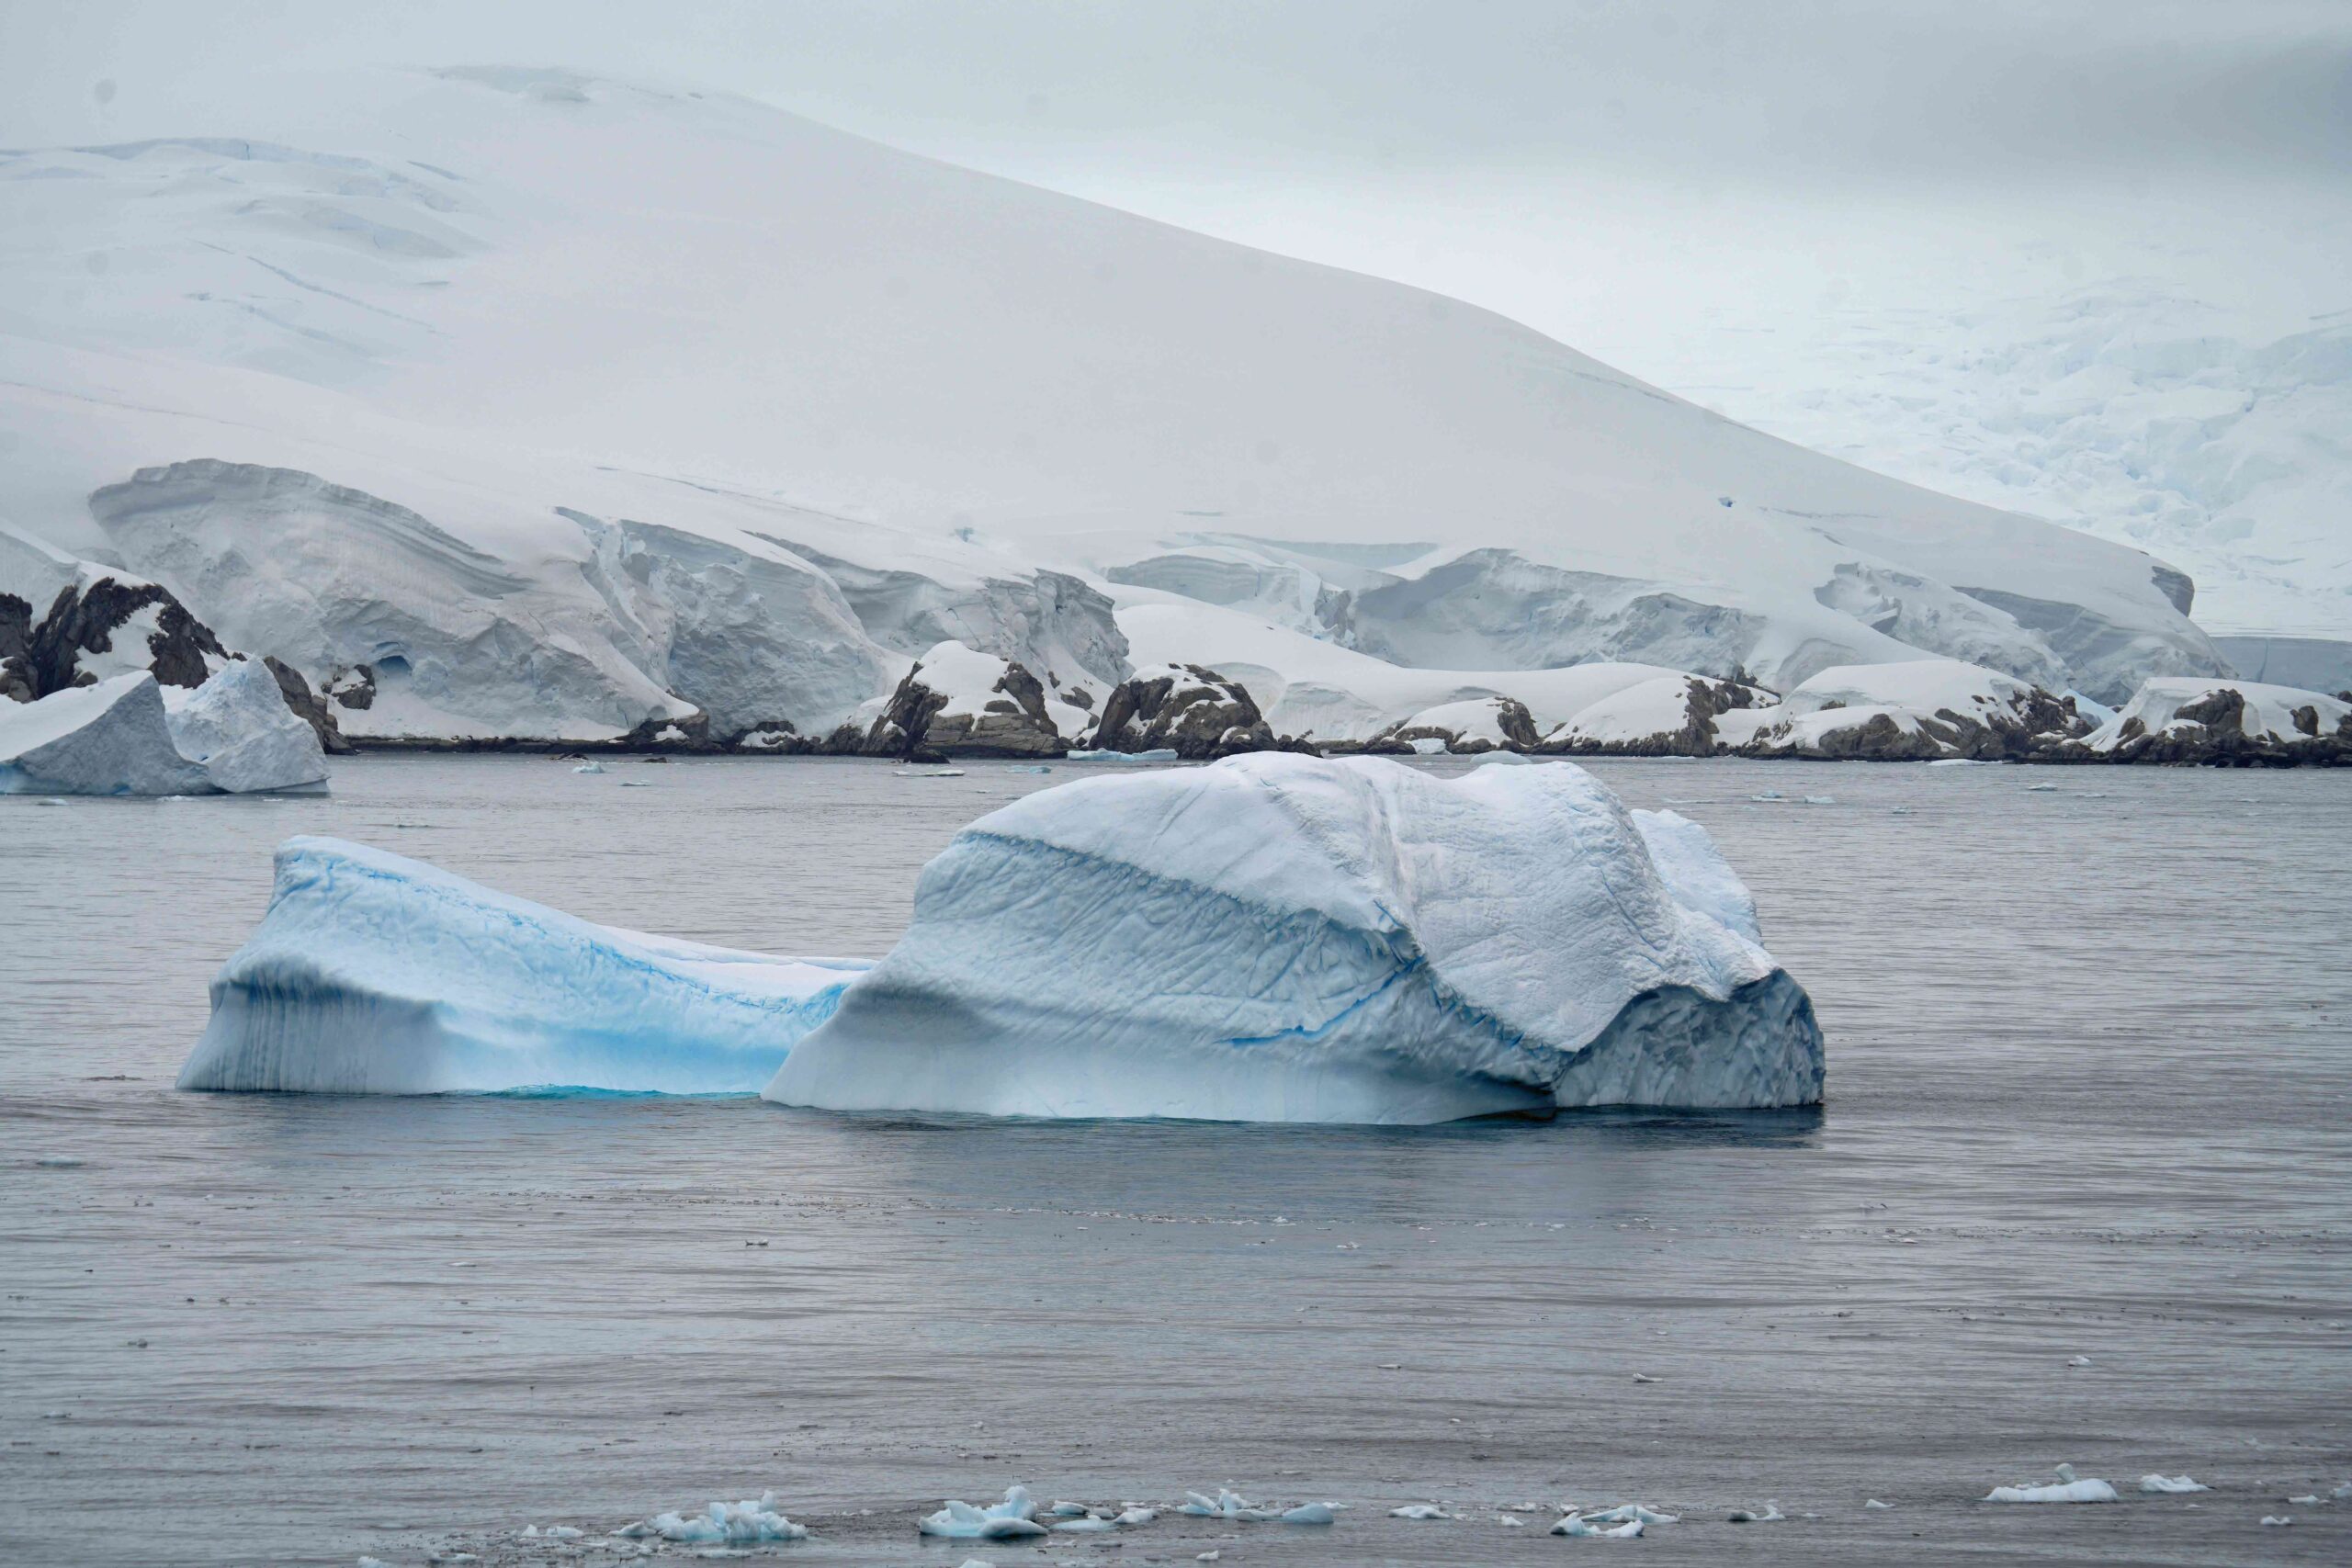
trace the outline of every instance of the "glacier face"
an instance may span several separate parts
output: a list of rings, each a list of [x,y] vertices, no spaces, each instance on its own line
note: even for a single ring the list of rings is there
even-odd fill
[[[968,828],[922,874],[913,924],[899,943],[786,1058],[765,1094],[786,1103],[850,1110],[1406,1123],[1578,1105],[1772,1106],[1815,1102],[1822,1088],[1821,1038],[1804,992],[1755,941],[1752,906],[1702,830],[1682,820],[1642,822],[1582,770],[1566,763],[1483,769],[1447,782],[1388,761],[1254,754],[1193,770],[1088,780],[1024,797]]]
[[[117,553],[228,640],[355,697],[337,716],[356,736],[606,738],[704,716],[714,737],[780,724],[825,734],[943,640],[1023,663],[1053,693],[1105,692],[1129,671],[1127,612],[1177,601],[1357,653],[1376,668],[1544,674],[1565,660],[1630,661],[1788,686],[1823,667],[1942,654],[2120,701],[2144,675],[2225,670],[2145,554],[1903,485],[1739,427],[1506,321],[1410,288],[1283,259],[889,150],[736,98],[662,92],[559,72],[472,70],[318,78],[300,91],[221,81],[223,124],[268,120],[272,140],[217,134],[0,152],[0,420],[21,437],[0,485],[0,510],[79,554]],[[1449,694],[1369,714],[1326,704],[1329,722],[1368,734]],[[1211,646],[1170,646],[1139,661],[1200,663],[1238,676]],[[1279,670],[1304,713],[1316,682]]]
[[[673,941],[594,925],[396,854],[327,838],[291,839],[277,852],[270,908],[252,938],[227,962],[211,987],[212,1019],[178,1079],[182,1089],[408,1094],[559,1089],[692,1094],[751,1094],[767,1081],[795,1040],[831,1012],[847,983],[866,966],[856,960],[791,960]]]

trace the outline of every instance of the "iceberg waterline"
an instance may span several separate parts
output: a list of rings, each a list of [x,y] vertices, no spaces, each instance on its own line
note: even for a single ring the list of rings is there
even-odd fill
[[[296,839],[280,850],[270,911],[213,984],[213,1018],[180,1079],[184,1089],[401,1093],[567,1089],[749,1094],[814,1107],[1026,1115],[1409,1123],[1592,1104],[1739,1108],[1810,1103],[1821,1097],[1822,1045],[1807,998],[1758,942],[1752,900],[1701,828],[1670,813],[1629,813],[1582,769],[1558,762],[1439,780],[1388,761],[1253,755],[1181,773],[1109,775],[1040,792],[975,822],[923,871],[913,926],[885,961],[777,959],[598,927],[397,855],[331,840]]]

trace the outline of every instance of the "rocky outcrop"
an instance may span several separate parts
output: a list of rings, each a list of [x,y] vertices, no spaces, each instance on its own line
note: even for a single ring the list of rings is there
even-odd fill
[[[1722,749],[1717,721],[1725,713],[1767,707],[1775,701],[1770,693],[1736,680],[1683,675],[1643,682],[1596,704],[1543,739],[1535,750],[1547,754],[1600,754],[1643,756],[1711,756]]]
[[[133,670],[145,669],[162,684],[192,689],[199,685],[230,657],[218,637],[163,586],[133,578],[85,575],[85,579],[61,589],[38,623],[32,619],[32,606],[17,594],[0,595],[0,690],[20,701],[28,701]]]
[[[343,736],[331,706],[317,695],[299,671],[274,657],[265,657],[262,662],[273,675],[288,709],[310,725],[317,736],[322,750],[327,755],[350,754],[355,749]]]
[[[1024,666],[949,642],[936,646],[904,677],[854,749],[861,754],[917,760],[955,755],[1027,757],[1061,755],[1068,748],[1047,712],[1044,686]]]
[[[1208,760],[1241,751],[1274,750],[1278,744],[1252,697],[1241,683],[1198,665],[1165,665],[1141,671],[1114,687],[1106,699],[1088,744],[1099,750],[1133,752],[1168,749],[1187,760]]]
[[[1533,718],[1524,704],[1509,696],[1488,696],[1454,701],[1419,711],[1378,732],[1362,750],[1371,752],[1444,751],[1460,754],[1476,754],[1498,750],[1523,751],[1534,749],[1540,738]]]
[[[2112,721],[2086,737],[2049,750],[2043,760],[2222,766],[2352,765],[2352,703],[2318,693],[2256,682],[2173,679],[2147,682]]]

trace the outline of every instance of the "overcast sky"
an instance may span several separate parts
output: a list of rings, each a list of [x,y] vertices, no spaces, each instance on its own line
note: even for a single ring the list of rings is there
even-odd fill
[[[413,0],[398,5],[0,0],[0,139],[10,145],[236,129],[233,82],[255,68],[354,63],[542,63],[737,91],[892,142],[1272,248],[1435,288],[1500,310],[1654,378],[1691,378],[1687,326],[1695,311],[1747,332],[1838,297],[2017,290],[2154,267],[2288,324],[2329,305],[2352,216],[2352,0],[1341,0],[850,3]]]

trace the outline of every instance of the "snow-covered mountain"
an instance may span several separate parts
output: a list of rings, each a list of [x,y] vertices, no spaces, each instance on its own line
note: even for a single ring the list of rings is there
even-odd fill
[[[2146,676],[2227,668],[2188,616],[2188,580],[2141,551],[1888,479],[1730,423],[1494,315],[1416,289],[1267,254],[880,146],[750,102],[530,69],[339,76],[282,97],[245,93],[185,136],[0,154],[0,521],[164,583],[232,649],[277,657],[337,695],[356,735],[604,737],[707,717],[712,733],[829,729],[896,685],[917,656],[946,640],[1023,663],[1055,694],[1099,699],[1134,663],[1287,658],[1374,671],[1329,704],[1385,685],[1442,702],[1443,678],[1389,681],[1379,671],[1483,671],[1481,682],[1593,660],[1633,660],[1790,687],[1822,668],[1947,656],[2119,702]]]

